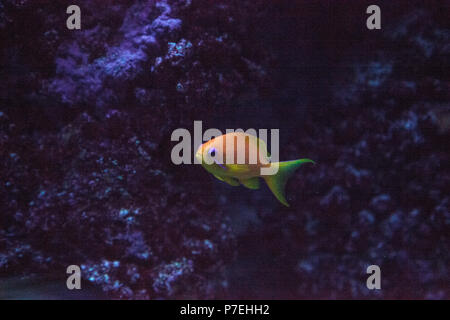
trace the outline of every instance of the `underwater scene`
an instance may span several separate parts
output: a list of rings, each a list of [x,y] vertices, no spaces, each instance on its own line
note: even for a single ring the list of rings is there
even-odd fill
[[[74,1],[0,0],[0,299],[348,299],[450,299],[450,2],[430,0],[360,1],[316,0],[78,0]],[[247,160],[256,150],[257,162],[233,163],[242,153]],[[245,144],[231,148],[224,138],[244,139]]]

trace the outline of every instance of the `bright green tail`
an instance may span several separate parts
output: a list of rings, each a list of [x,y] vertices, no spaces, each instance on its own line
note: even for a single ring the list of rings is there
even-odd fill
[[[296,160],[288,161],[278,163],[279,167],[278,172],[274,175],[260,176],[264,178],[268,186],[275,196],[280,202],[286,206],[289,206],[285,197],[285,186],[289,178],[302,164],[307,163],[316,163],[312,160],[308,159],[300,159]]]

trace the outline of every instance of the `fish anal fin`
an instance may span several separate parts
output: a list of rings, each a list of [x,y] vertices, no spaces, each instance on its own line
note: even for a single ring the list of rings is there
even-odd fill
[[[244,179],[246,180],[240,180],[241,184],[246,187],[253,190],[259,189],[260,185],[258,177],[253,177],[255,178]]]
[[[249,170],[248,165],[234,164],[227,164],[226,166],[230,171],[233,174],[240,174],[247,173]]]

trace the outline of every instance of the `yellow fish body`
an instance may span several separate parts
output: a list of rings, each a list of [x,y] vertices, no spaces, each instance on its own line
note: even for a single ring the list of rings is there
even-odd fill
[[[233,186],[243,185],[250,189],[259,189],[259,178],[264,179],[272,192],[279,201],[286,206],[290,206],[285,197],[285,186],[288,179],[295,171],[299,167],[304,163],[314,163],[314,161],[309,159],[301,159],[289,161],[270,163],[270,158],[265,142],[257,137],[243,132],[233,132],[214,138],[203,144],[198,149],[195,156],[198,161],[204,168],[218,179],[227,183]],[[261,173],[263,168],[269,169],[274,164],[278,169],[275,174],[269,175],[262,175]],[[227,141],[232,143],[227,147]]]

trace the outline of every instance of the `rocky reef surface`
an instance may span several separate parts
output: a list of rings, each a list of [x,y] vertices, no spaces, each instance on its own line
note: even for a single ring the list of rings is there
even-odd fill
[[[65,268],[72,264],[80,265],[84,281],[111,297],[132,299],[187,298],[416,298],[445,299],[450,297],[450,196],[450,183],[449,35],[442,3],[418,1],[415,7],[401,1],[383,6],[383,30],[375,34],[365,29],[365,4],[345,5],[326,0],[315,6],[306,1],[208,1],[204,0],[130,1],[78,1],[82,11],[82,31],[68,31],[65,26],[67,4],[20,0],[1,1],[0,7],[0,278],[42,274],[65,285]],[[221,185],[196,166],[175,166],[170,162],[171,132],[178,127],[191,128],[195,119],[217,128],[261,126],[281,129],[281,159],[312,158],[319,164],[301,169],[286,187],[291,208],[282,208],[267,191],[240,190]],[[367,265],[378,264],[382,271],[382,291],[368,291],[365,285]]]
[[[1,192],[0,268],[3,274],[53,274],[57,277],[70,264],[80,265],[84,278],[114,297],[125,298],[213,297],[224,287],[220,269],[233,257],[233,236],[223,212],[212,197],[204,194],[212,181],[201,181],[170,163],[170,134],[175,127],[191,125],[197,114],[209,114],[216,108],[225,107],[242,92],[256,90],[261,86],[263,74],[258,67],[268,57],[257,48],[235,40],[245,36],[249,21],[244,21],[238,4],[218,3],[209,7],[205,1],[80,1],[83,18],[82,32],[65,31],[65,6],[27,1],[6,1],[1,9],[6,22],[1,27],[3,75],[0,86],[2,110],[0,114]]]

